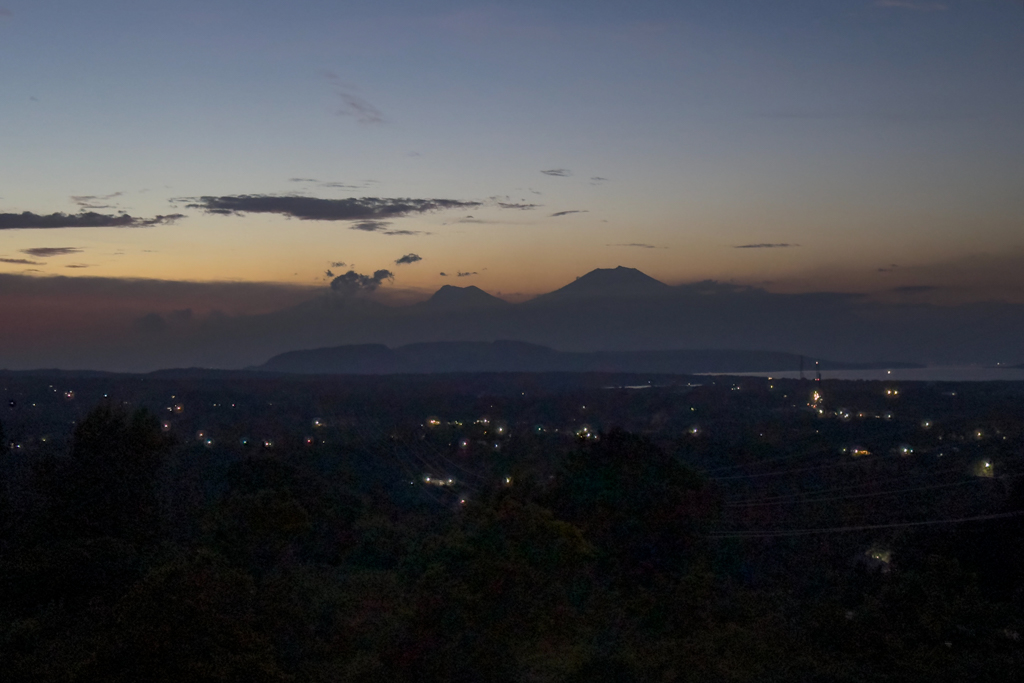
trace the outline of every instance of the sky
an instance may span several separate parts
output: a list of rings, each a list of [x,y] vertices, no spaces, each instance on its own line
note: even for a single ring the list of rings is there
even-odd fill
[[[561,286],[595,268],[630,266],[672,285],[710,279],[786,292],[867,292],[882,298],[917,290],[941,304],[1024,299],[1024,4],[1009,0],[628,0],[465,2],[280,0],[180,0],[171,4],[122,0],[0,0],[0,308],[24,321],[71,333],[94,310],[262,312],[294,304],[349,271],[368,277],[387,270],[377,294],[397,302],[423,298],[444,284],[470,285],[517,302]]]

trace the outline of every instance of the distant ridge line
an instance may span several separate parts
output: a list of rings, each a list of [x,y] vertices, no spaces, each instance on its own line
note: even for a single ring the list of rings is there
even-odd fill
[[[426,342],[391,348],[381,344],[363,344],[290,351],[273,357],[253,370],[291,374],[424,374],[459,372],[588,372],[673,374],[771,372],[792,371],[798,369],[800,356],[790,352],[698,349],[692,350],[565,352],[521,341],[499,340],[492,342]],[[820,360],[823,369],[839,370],[925,367],[910,363],[848,363]]]

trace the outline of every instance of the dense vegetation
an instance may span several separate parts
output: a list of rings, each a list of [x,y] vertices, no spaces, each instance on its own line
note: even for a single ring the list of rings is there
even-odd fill
[[[296,443],[221,452],[166,433],[154,414],[103,404],[77,422],[63,448],[20,463],[5,462],[0,509],[0,660],[6,681],[918,681],[1009,680],[1023,668],[1024,524],[1012,517],[939,528],[898,528],[885,537],[900,561],[856,561],[875,534],[764,538],[722,535],[736,520],[721,484],[685,464],[712,460],[715,442],[695,439],[662,442],[617,428],[572,439],[523,438],[462,471],[465,487],[426,485],[399,452],[448,437],[400,432],[307,448]],[[769,442],[733,443],[729,461],[778,455]],[[805,527],[846,523],[833,512],[803,512]],[[1019,487],[984,512],[1020,510]]]

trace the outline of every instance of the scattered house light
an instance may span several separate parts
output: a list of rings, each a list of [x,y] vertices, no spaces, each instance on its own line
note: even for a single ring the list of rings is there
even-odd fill
[[[891,570],[892,553],[889,549],[879,546],[873,546],[856,559],[856,563],[869,569],[885,574]]]
[[[887,564],[891,563],[891,550],[875,547],[865,553],[872,559]]]
[[[991,460],[983,460],[976,463],[974,467],[974,475],[983,478],[994,478],[994,465]]]

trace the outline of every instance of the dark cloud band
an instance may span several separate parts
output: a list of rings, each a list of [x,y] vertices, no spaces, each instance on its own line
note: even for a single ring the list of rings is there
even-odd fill
[[[24,253],[36,257],[44,258],[82,253],[82,249],[74,247],[40,247],[20,250]]]
[[[798,244],[782,243],[758,243],[754,244],[736,245],[732,248],[741,249],[752,249],[775,248],[789,248],[798,247]]]
[[[481,203],[446,199],[376,198],[372,197],[332,199],[310,197],[263,195],[237,195],[233,196],[208,196],[176,200],[187,202],[188,208],[200,209],[208,213],[222,215],[240,215],[248,213],[265,213],[282,215],[302,220],[364,222],[366,226],[353,228],[376,232],[384,226],[369,228],[369,223],[411,215],[449,209],[460,209],[478,207]]]
[[[541,205],[528,203],[520,203],[498,202],[498,206],[503,209],[532,210],[537,208]]]
[[[622,243],[618,244],[609,244],[605,246],[612,247],[641,248],[646,249],[667,249],[667,247],[661,247],[654,245],[643,243]]]
[[[185,217],[181,214],[174,214],[146,219],[131,216],[127,214],[108,215],[90,211],[76,214],[56,213],[45,215],[29,212],[0,214],[0,230],[23,229],[91,228],[110,227],[140,228],[172,223]]]

